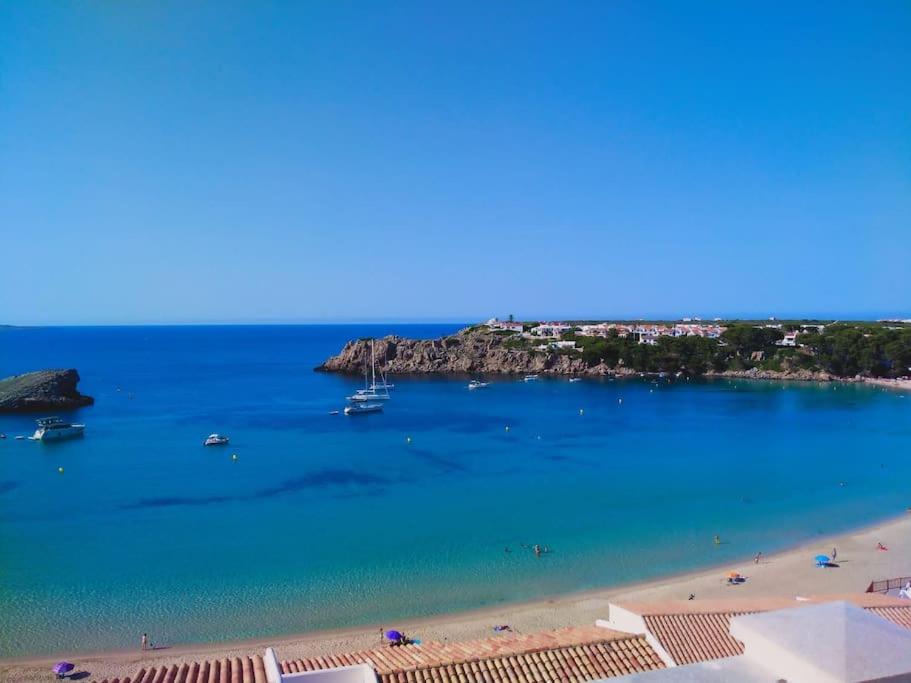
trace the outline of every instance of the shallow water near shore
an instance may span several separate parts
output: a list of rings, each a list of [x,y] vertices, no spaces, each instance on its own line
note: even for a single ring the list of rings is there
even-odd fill
[[[77,367],[96,405],[68,415],[87,424],[85,439],[52,445],[12,439],[34,431],[31,417],[0,416],[0,535],[0,656],[134,647],[143,631],[158,645],[267,636],[470,608],[688,571],[761,550],[767,553],[815,536],[877,521],[907,508],[911,460],[903,455],[911,436],[911,400],[901,393],[860,385],[733,381],[675,382],[493,378],[489,390],[467,391],[465,378],[398,378],[385,413],[351,418],[336,414],[359,380],[311,370],[351,338],[391,333],[430,338],[456,330],[456,326],[354,326],[50,328],[0,330],[0,376],[47,367]],[[230,446],[203,449],[201,440],[212,431],[230,435]],[[537,542],[552,550],[538,559],[529,547]]]

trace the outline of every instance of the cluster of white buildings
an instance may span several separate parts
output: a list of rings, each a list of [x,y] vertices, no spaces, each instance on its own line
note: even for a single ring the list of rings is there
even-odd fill
[[[513,332],[530,339],[540,339],[559,340],[563,334],[573,331],[580,336],[608,337],[614,334],[623,338],[633,336],[639,343],[655,344],[660,336],[678,337],[695,336],[715,339],[720,337],[726,328],[717,324],[709,324],[698,322],[686,322],[674,325],[610,323],[605,322],[575,326],[565,322],[540,322],[532,327],[526,332],[522,323],[511,321],[501,321],[494,318],[485,323],[490,329]],[[573,342],[552,341],[542,345],[546,348],[572,348]]]
[[[580,326],[578,334],[586,336],[593,336],[608,337],[615,333],[619,337],[635,337],[639,343],[650,344],[655,344],[660,336],[677,337],[697,336],[715,339],[719,338],[726,328],[717,324],[687,323],[669,325],[647,324],[600,323]]]
[[[682,323],[670,324],[638,323],[613,323],[605,322],[575,326],[566,322],[552,321],[542,321],[532,326],[514,321],[503,321],[493,318],[485,323],[490,329],[516,333],[528,339],[559,340],[563,334],[573,331],[580,336],[608,337],[614,334],[619,337],[624,338],[632,336],[638,343],[655,345],[660,337],[685,337],[696,336],[718,340],[727,328],[715,322],[705,324],[698,319],[684,318]],[[809,331],[824,331],[825,325],[819,324],[802,324],[798,330],[783,332],[783,339],[777,342],[778,347],[799,347],[797,339],[800,334]],[[549,341],[539,347],[540,349],[569,348],[574,347],[574,342]],[[782,329],[782,324],[764,324],[768,328]]]

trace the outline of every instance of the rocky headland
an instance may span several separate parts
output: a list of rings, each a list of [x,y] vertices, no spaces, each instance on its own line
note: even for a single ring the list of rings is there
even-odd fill
[[[340,352],[317,367],[317,371],[363,375],[365,362],[370,363],[371,344],[376,354],[377,368],[391,375],[414,374],[458,374],[462,375],[531,374],[563,376],[618,377],[637,376],[643,374],[623,365],[609,366],[602,362],[590,366],[580,355],[556,350],[538,350],[517,342],[515,336],[478,326],[463,329],[453,335],[431,340],[410,339],[398,336],[388,336],[374,340],[362,339],[349,341]],[[778,371],[754,369],[747,370],[707,371],[705,377],[807,381],[855,381],[863,378],[833,376],[827,372],[796,369]]]
[[[569,375],[579,374],[602,375],[613,374],[614,370],[603,366],[587,367],[581,359],[558,354],[534,351],[512,345],[510,336],[479,328],[466,328],[453,335],[431,340],[420,340],[391,336],[373,340],[378,367],[390,374],[486,374],[527,373]],[[365,360],[369,362],[371,351],[371,339],[360,339],[348,342],[338,355],[331,357],[316,369],[322,371],[356,374],[364,372]]]
[[[56,412],[74,409],[94,404],[94,398],[79,393],[77,386],[80,379],[78,372],[74,369],[59,369],[55,370],[42,370],[14,376],[0,380],[0,413]]]

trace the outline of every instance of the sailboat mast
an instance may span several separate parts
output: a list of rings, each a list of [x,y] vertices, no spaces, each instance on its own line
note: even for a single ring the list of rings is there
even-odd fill
[[[375,349],[374,342],[375,341],[371,340],[371,354],[372,368],[371,372],[372,376],[372,386],[375,392],[376,385],[375,372]]]

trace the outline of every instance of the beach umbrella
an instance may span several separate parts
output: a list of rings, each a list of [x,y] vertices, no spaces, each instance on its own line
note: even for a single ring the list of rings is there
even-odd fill
[[[403,639],[403,635],[399,631],[395,630],[388,630],[385,635],[388,640],[393,641],[398,641]]]
[[[814,558],[817,565],[823,565],[829,563],[830,559],[828,556],[824,555],[818,555]]]
[[[75,668],[74,664],[64,661],[56,663],[51,670],[58,676],[62,676],[62,675],[71,671]]]

